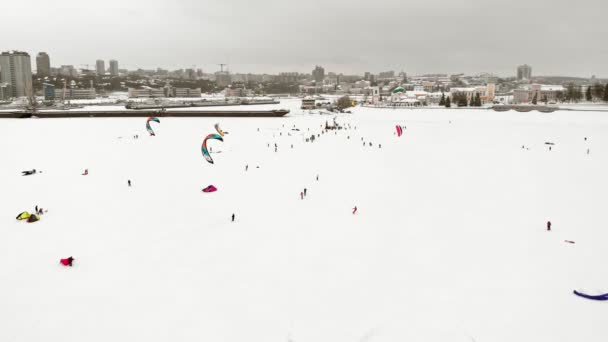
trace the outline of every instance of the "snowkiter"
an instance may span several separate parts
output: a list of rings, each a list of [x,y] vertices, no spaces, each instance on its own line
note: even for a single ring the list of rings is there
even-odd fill
[[[547,231],[551,231],[551,221],[547,221]]]
[[[355,214],[356,214],[357,210],[357,206],[356,205],[353,209],[352,213]]]
[[[69,258],[61,259],[60,258],[60,263],[65,266],[69,266],[71,267],[74,260],[74,259],[71,255]]]
[[[235,214],[233,213],[231,219],[233,223],[235,219]]]
[[[308,195],[307,194],[307,190],[305,187],[304,189],[303,193],[304,191],[304,196]]]
[[[132,181],[128,180],[128,186],[131,187],[131,182]]]

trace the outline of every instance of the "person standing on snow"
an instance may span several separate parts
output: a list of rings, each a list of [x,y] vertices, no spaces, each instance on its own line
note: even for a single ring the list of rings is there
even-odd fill
[[[128,186],[131,187],[131,182],[132,181],[128,180]]]
[[[305,187],[303,192],[304,194],[305,197],[307,194],[307,190]]]
[[[352,214],[356,214],[357,210],[357,206],[356,205],[353,209],[353,210]]]
[[[551,231],[551,221],[547,221],[547,231]]]
[[[302,192],[300,193],[301,199],[302,201],[304,197],[304,193]]]
[[[235,214],[233,213],[231,218],[233,223],[235,220]]]

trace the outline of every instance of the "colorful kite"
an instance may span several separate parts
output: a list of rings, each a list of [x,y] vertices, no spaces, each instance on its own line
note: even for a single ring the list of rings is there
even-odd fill
[[[214,126],[219,135],[223,137],[226,133],[227,134],[229,133],[227,132],[222,131],[220,127],[219,128],[219,123],[216,123]]]
[[[155,136],[155,134],[151,126],[150,127],[150,122],[153,121],[159,123],[160,123],[160,120],[156,117],[149,117],[146,122],[146,128],[147,130],[151,136]]]
[[[401,126],[397,125],[396,128],[397,133],[398,137],[402,137],[401,136],[403,133],[403,128]]]
[[[223,139],[221,135],[217,134],[209,134],[203,141],[201,148],[201,149],[203,156],[208,162],[212,164],[214,163],[207,148],[207,140],[212,139],[218,140],[223,142]]]

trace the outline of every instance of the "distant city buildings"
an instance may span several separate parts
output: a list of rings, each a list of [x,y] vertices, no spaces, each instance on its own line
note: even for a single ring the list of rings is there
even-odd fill
[[[105,64],[104,60],[97,60],[96,63],[96,71],[97,75],[105,75],[106,71],[105,66]]]
[[[187,79],[194,80],[197,78],[195,69],[189,68],[191,69],[186,69],[186,75]]]
[[[557,102],[561,100],[566,93],[566,89],[561,85],[550,85],[532,84],[523,88],[513,90],[513,104],[533,103],[535,97],[537,103],[546,102],[546,103]]]
[[[388,71],[384,72],[380,72],[378,75],[378,79],[391,79],[395,77],[395,72],[393,71]]]
[[[61,65],[59,69],[58,67],[58,73],[60,76],[67,77],[75,78],[78,77],[78,73],[77,69],[75,69],[73,65]]]
[[[254,95],[253,91],[251,89],[247,89],[243,87],[229,88],[231,87],[224,89],[224,93],[225,97],[250,97]]]
[[[0,68],[1,72],[0,83],[10,84],[12,97],[16,97],[33,96],[31,62],[29,54],[25,52],[15,51],[11,51],[9,52],[3,52],[0,56]]]
[[[43,83],[43,91],[44,99],[47,101],[51,101],[55,99],[55,86],[52,84],[47,83]]]
[[[114,60],[110,60],[109,63],[109,67],[110,75],[113,76],[118,76],[119,74],[119,68],[118,61]]]
[[[40,77],[46,77],[51,75],[50,57],[49,56],[46,52],[39,52],[36,58],[36,65],[37,75]]]
[[[3,101],[9,100],[13,96],[12,92],[12,88],[10,84],[6,83],[0,83],[0,100]]]
[[[526,64],[517,67],[517,80],[530,80],[532,75],[532,67]]]
[[[299,73],[297,72],[280,72],[276,80],[279,83],[290,84],[297,83],[299,79]]]
[[[153,88],[147,87],[143,89],[139,89],[131,88],[128,89],[128,98],[154,98],[173,97],[192,98],[201,97],[202,93],[201,89],[199,88],[192,89],[188,88],[177,88],[169,85],[162,88]]]
[[[232,82],[230,73],[227,71],[220,71],[215,73],[217,86],[221,88],[224,88],[231,84],[231,82]]]
[[[63,100],[86,99],[95,99],[97,96],[96,92],[94,88],[87,88],[83,89],[75,88],[69,88],[61,90],[59,95],[56,94],[56,98],[60,98]]]
[[[325,77],[325,72],[324,68],[320,66],[316,66],[314,70],[312,72],[312,77],[315,82],[319,83],[323,81]]]

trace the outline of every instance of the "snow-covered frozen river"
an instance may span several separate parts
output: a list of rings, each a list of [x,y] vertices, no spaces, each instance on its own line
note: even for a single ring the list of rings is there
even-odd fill
[[[601,342],[608,341],[606,304],[573,296],[573,289],[595,294],[608,292],[608,273],[603,270],[608,256],[608,222],[604,197],[608,190],[608,116],[604,113],[558,112],[552,114],[456,110],[405,110],[354,108],[352,114],[337,115],[337,123],[350,128],[321,134],[322,126],[334,116],[302,114],[297,100],[284,100],[268,109],[288,107],[293,113],[285,118],[226,118],[218,122],[227,133],[223,142],[209,141],[215,165],[204,161],[200,148],[203,138],[214,131],[215,118],[161,118],[160,124],[152,123],[157,136],[147,136],[144,119],[7,119],[0,122],[0,341],[216,341],[373,342],[414,341],[574,341]],[[37,205],[49,210],[37,223],[16,221],[14,216]],[[72,268],[59,265],[59,258],[75,257]],[[43,173],[23,177],[20,171],[34,168]],[[395,135],[395,125],[407,126],[402,137]],[[205,194],[201,189],[212,184],[219,191]],[[546,221],[552,221],[552,231],[546,231]],[[312,144],[305,139],[320,133]],[[305,187],[308,196],[299,198]]]

